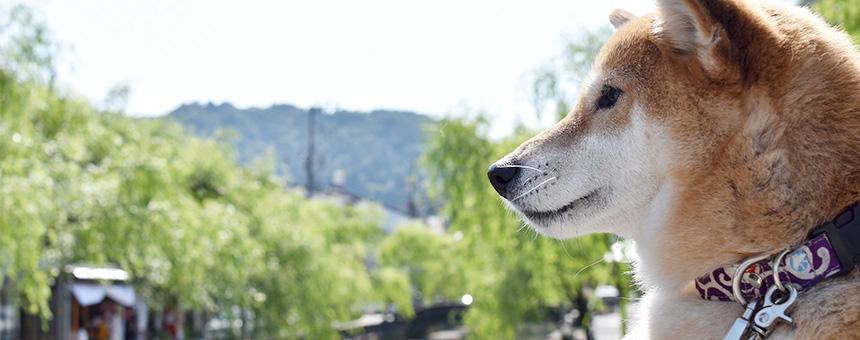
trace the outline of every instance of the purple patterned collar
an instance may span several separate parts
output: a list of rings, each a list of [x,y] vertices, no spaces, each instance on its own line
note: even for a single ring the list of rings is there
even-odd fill
[[[792,285],[799,291],[803,291],[827,278],[851,271],[856,258],[860,261],[860,204],[855,203],[833,220],[816,229],[808,240],[787,254],[779,264],[781,281]],[[695,286],[703,299],[718,301],[733,301],[732,281],[736,268],[740,265],[736,264],[719,268],[695,280]],[[744,272],[751,277],[761,278],[756,287],[750,280],[741,280],[741,294],[747,300],[756,300],[763,297],[765,293],[774,283],[771,260],[767,259],[750,265]]]

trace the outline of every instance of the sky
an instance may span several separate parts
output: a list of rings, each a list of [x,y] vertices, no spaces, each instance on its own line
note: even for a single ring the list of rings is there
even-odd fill
[[[63,46],[59,66],[60,81],[98,105],[116,85],[128,85],[132,91],[125,111],[138,117],[166,114],[184,102],[229,102],[239,107],[265,107],[275,103],[289,103],[302,107],[321,106],[329,110],[338,109],[368,111],[376,109],[409,110],[441,117],[480,111],[486,112],[493,123],[493,135],[508,133],[517,121],[536,126],[528,94],[528,73],[561,52],[565,39],[585,30],[608,24],[608,12],[619,7],[641,15],[654,9],[650,0],[581,1],[577,0],[494,1],[490,0],[352,0],[257,1],[173,0],[42,0],[18,1],[0,0],[3,6],[24,2],[45,21],[53,38]]]

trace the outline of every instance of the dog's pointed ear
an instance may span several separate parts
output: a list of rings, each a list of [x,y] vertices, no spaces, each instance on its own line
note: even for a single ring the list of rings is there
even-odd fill
[[[660,43],[669,49],[673,54],[697,58],[706,73],[715,77],[725,77],[729,67],[736,66],[737,55],[734,50],[733,46],[741,46],[747,44],[754,33],[750,23],[752,18],[746,8],[742,8],[739,2],[731,0],[658,0],[658,15],[654,31],[658,34]]]
[[[766,18],[768,14],[744,1],[736,0],[658,0],[658,14],[653,31],[658,39],[658,44],[668,48],[673,54],[697,58],[708,76],[719,78],[736,77],[741,76],[754,80],[756,69],[779,50],[784,38],[772,21]]]
[[[657,4],[658,8],[658,26],[663,42],[671,46],[674,52],[680,54],[698,54],[704,48],[712,45],[719,37],[718,32],[721,26],[711,15],[702,0],[659,0]]]
[[[624,24],[633,19],[635,19],[635,15],[627,11],[619,9],[615,9],[610,13],[609,20],[615,30],[620,29]]]

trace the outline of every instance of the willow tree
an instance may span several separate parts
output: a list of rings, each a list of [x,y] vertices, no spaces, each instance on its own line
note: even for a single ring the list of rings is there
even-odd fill
[[[191,137],[177,124],[164,119],[133,119],[116,112],[101,111],[55,83],[51,54],[53,49],[42,28],[29,12],[19,6],[1,26],[5,44],[0,47],[0,205],[0,279],[9,279],[25,310],[50,319],[50,286],[68,264],[116,265],[128,271],[139,296],[156,308],[168,303],[186,310],[198,310],[252,322],[242,322],[244,335],[259,338],[338,338],[333,322],[357,318],[362,306],[381,300],[404,301],[402,290],[380,291],[373,284],[397,287],[396,275],[371,275],[364,264],[376,242],[382,237],[379,209],[371,205],[346,206],[335,202],[305,199],[300,193],[285,190],[285,183],[264,167],[239,168],[229,147],[221,143]]]

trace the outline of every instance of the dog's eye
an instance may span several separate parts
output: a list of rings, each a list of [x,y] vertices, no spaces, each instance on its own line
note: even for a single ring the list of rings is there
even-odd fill
[[[607,109],[613,107],[616,103],[618,99],[623,92],[621,90],[611,86],[606,85],[601,89],[601,94],[597,102],[597,109],[600,110]]]

